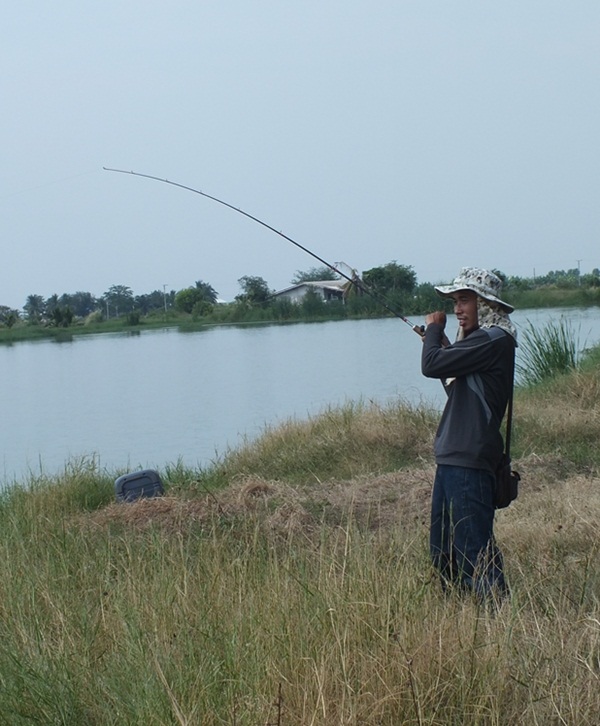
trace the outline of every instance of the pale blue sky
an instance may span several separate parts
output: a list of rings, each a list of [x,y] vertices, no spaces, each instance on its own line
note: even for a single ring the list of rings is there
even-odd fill
[[[243,275],[261,275],[274,288],[286,287],[295,272],[318,263],[261,226],[202,197],[155,182],[101,171],[103,166],[119,167],[167,178],[203,190],[263,219],[332,263],[341,260],[361,270],[393,261],[413,266],[420,281],[450,281],[462,265],[481,265],[524,276],[580,266],[583,273],[600,266],[599,147],[600,4],[596,2],[387,0],[366,3],[355,0],[156,2],[62,0],[54,4],[21,0],[4,10],[0,35],[1,160],[0,191],[0,304],[22,307],[28,295],[88,291],[100,296],[112,284],[130,285],[136,295],[156,289],[181,289],[203,278],[228,300],[240,291],[236,280]]]

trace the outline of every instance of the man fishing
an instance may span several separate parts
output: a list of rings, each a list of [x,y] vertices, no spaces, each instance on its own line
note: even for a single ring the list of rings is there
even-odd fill
[[[514,309],[499,297],[503,283],[497,275],[483,269],[464,267],[451,285],[435,287],[438,295],[454,300],[454,310],[459,326],[456,341],[451,344],[445,334],[446,315],[442,311],[426,315],[422,355],[422,373],[427,377],[441,379],[448,397],[436,435],[434,449],[437,466],[432,495],[430,537],[430,553],[445,591],[452,585],[470,591],[483,600],[502,597],[508,594],[503,568],[503,560],[493,535],[494,513],[493,492],[496,470],[503,452],[503,442],[500,429],[513,383],[516,330],[508,315]]]

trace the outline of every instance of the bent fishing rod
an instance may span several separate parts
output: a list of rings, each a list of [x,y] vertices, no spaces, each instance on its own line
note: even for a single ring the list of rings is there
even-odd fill
[[[186,185],[167,179],[143,173],[113,168],[103,167],[105,171],[127,174],[153,180],[180,188],[200,195],[216,202],[243,215],[275,233],[291,243],[348,281],[362,292],[367,294],[379,303],[386,310],[410,326],[413,331],[422,336],[424,331],[423,327],[412,323],[411,321],[388,305],[386,301],[377,293],[365,285],[357,276],[351,277],[304,246],[262,220],[216,197]]]

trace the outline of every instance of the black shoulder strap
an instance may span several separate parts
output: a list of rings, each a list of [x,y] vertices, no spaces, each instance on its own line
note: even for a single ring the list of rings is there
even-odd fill
[[[512,423],[513,400],[514,386],[515,363],[516,349],[513,349],[512,368],[510,391],[509,396],[506,420],[505,450],[506,457],[510,459],[510,446]]]

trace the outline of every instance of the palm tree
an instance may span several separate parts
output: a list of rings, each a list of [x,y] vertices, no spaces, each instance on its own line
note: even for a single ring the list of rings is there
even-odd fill
[[[218,297],[218,292],[208,283],[201,280],[195,281],[195,288],[201,292],[201,300],[205,301],[211,304],[216,304]]]
[[[25,303],[24,308],[27,320],[31,323],[37,323],[41,321],[44,310],[44,298],[40,295],[32,294],[27,297],[26,305]]]
[[[107,306],[107,312],[109,304],[116,309],[116,317],[119,317],[119,308],[122,311],[128,312],[133,309],[134,299],[133,292],[128,286],[122,285],[112,285],[102,297]]]

